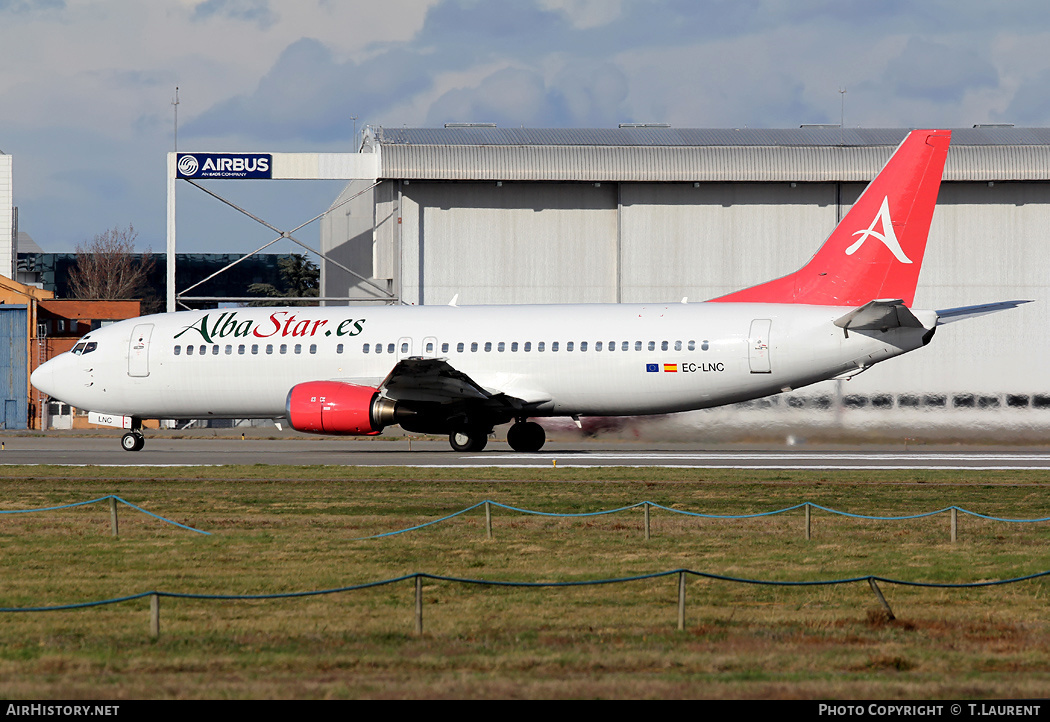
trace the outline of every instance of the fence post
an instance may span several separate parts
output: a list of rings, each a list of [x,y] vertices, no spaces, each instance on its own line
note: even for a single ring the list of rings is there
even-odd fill
[[[109,498],[110,515],[112,535],[114,537],[118,537],[118,523],[117,502],[116,497],[111,495]]]
[[[418,572],[415,576],[415,630],[417,635],[423,635],[423,622],[422,613],[423,609],[422,602],[422,576]]]
[[[953,506],[950,511],[950,541],[954,544],[957,540],[957,535],[958,519],[957,508]]]
[[[484,504],[485,512],[486,532],[486,536],[489,540],[493,539],[491,517],[491,510],[489,501],[486,500]]]
[[[650,506],[648,502],[644,502],[644,537],[647,542],[651,539],[650,526]]]
[[[684,631],[685,627],[685,607],[686,575],[684,571],[679,571],[678,598],[678,623],[677,627],[679,631]]]
[[[882,606],[888,614],[888,619],[892,621],[895,617],[890,606],[884,597],[876,582],[874,577],[868,577],[869,586]]]
[[[160,608],[159,595],[155,594],[150,594],[150,629],[149,631],[151,639],[159,639],[160,633]]]
[[[805,505],[805,538],[807,541],[811,540],[811,505],[808,501]]]

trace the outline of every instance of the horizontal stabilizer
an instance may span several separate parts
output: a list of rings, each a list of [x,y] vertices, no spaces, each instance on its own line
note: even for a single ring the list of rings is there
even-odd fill
[[[847,330],[871,330],[903,327],[924,328],[923,324],[904,304],[902,299],[883,299],[868,302],[836,320],[835,325]]]
[[[1018,307],[1019,305],[1032,302],[1031,300],[1013,300],[987,304],[960,307],[935,311],[937,318],[937,325],[942,325],[953,322]]]

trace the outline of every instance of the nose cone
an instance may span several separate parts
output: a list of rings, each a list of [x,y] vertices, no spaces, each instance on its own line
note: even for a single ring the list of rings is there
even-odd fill
[[[50,396],[56,396],[55,381],[55,359],[46,362],[35,369],[32,373],[30,379],[32,385],[40,391]]]

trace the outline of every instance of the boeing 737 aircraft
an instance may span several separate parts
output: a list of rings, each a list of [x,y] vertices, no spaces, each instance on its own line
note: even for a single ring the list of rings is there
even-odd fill
[[[395,423],[412,432],[446,434],[456,451],[481,451],[495,426],[513,421],[506,440],[517,451],[538,451],[545,442],[544,429],[529,418],[556,416],[661,414],[712,407],[784,392],[828,379],[849,378],[877,363],[929,344],[938,325],[1019,305],[1021,300],[937,311],[911,309],[950,139],[949,130],[913,130],[811,260],[794,274],[703,303],[385,307],[247,308],[177,312],[131,319],[90,332],[71,350],[41,365],[32,375],[32,385],[52,397],[90,412],[91,421],[127,429],[121,445],[130,452],[143,448],[142,418],[281,418],[301,432],[370,436]]]

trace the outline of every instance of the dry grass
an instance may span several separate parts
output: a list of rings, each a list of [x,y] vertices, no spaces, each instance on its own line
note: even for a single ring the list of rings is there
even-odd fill
[[[460,698],[465,697],[826,698],[1043,697],[1050,691],[1050,620],[1042,581],[981,589],[950,590],[881,585],[897,619],[889,620],[864,582],[840,586],[774,587],[689,579],[685,632],[676,631],[676,577],[607,586],[548,589],[478,587],[428,580],[423,589],[425,634],[414,635],[412,582],[325,596],[262,602],[162,599],[161,639],[149,640],[147,600],[73,611],[5,614],[0,629],[0,695],[7,698]],[[482,510],[414,533],[377,540],[355,539],[431,520],[485,499],[551,512],[594,511],[647,500],[691,511],[738,513],[775,509],[805,500],[864,514],[904,514],[957,504],[987,514],[1017,517],[1050,516],[1049,477],[1040,472],[952,473],[918,472],[703,472],[671,470],[578,470],[521,484],[537,471],[285,468],[45,470],[4,467],[1,509],[47,506],[115,493],[156,513],[214,533],[205,538],[122,508],[120,539],[111,539],[106,505],[57,512],[0,516],[0,606],[49,605],[108,598],[151,590],[220,594],[259,594],[332,588],[418,572],[498,580],[563,581],[625,576],[679,568],[769,580],[822,580],[871,574],[902,579],[949,582],[1012,577],[1050,569],[1050,524],[1009,524],[962,517],[959,543],[949,544],[947,515],[904,522],[873,522],[814,513],[813,540],[803,539],[802,512],[751,520],[702,520],[653,511],[652,541],[642,539],[642,511],[572,520],[494,512],[495,540],[486,540]]]

